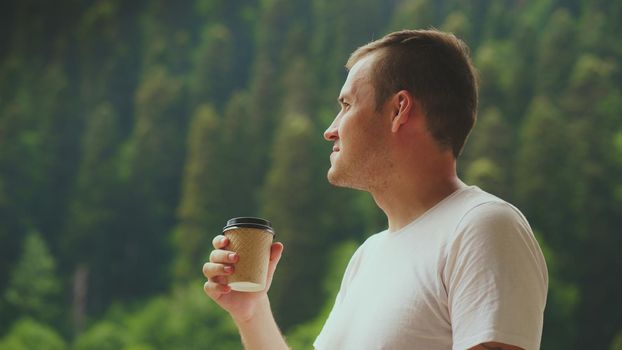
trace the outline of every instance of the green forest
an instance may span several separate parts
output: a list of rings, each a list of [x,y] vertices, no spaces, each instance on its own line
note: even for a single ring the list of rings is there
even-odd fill
[[[367,193],[331,187],[326,180],[331,144],[321,137],[338,110],[337,95],[347,74],[344,65],[351,51],[394,30],[433,27],[454,33],[468,44],[481,81],[478,122],[458,166],[461,178],[517,205],[527,217],[546,256],[550,278],[541,349],[622,349],[622,42],[622,0],[362,0],[355,2],[343,0],[196,0],[172,2],[161,0],[79,0],[45,1],[24,0],[0,2],[0,349],[148,350],[153,349],[242,349],[233,321],[204,294],[201,268],[227,219],[237,216],[260,216],[270,219],[285,250],[270,293],[275,316],[292,349],[310,349],[334,301],[346,263],[356,248],[367,236],[386,228],[386,219]]]

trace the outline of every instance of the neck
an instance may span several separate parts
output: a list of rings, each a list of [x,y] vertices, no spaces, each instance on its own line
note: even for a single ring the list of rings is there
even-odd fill
[[[428,210],[455,191],[466,186],[457,176],[455,162],[452,157],[451,161],[435,162],[431,161],[417,163],[416,169],[404,166],[400,169],[392,168],[391,174],[386,174],[383,184],[370,191],[377,204],[384,212],[387,217],[390,232],[398,231],[422,215]]]

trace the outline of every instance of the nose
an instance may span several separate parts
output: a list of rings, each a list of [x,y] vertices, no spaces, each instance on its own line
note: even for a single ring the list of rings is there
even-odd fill
[[[325,140],[329,141],[333,141],[337,140],[339,136],[338,133],[338,118],[335,118],[329,127],[325,130],[324,135]]]

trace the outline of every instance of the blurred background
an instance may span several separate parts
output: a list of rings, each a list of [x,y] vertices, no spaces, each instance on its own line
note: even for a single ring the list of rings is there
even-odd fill
[[[331,146],[321,135],[338,110],[336,98],[347,73],[343,66],[351,50],[396,29],[433,27],[453,32],[468,43],[481,78],[481,103],[478,122],[459,165],[462,178],[517,205],[527,216],[546,255],[551,280],[541,349],[622,349],[622,1],[561,0],[409,0],[314,0],[78,1],[7,1],[0,3],[0,349],[241,349],[237,332],[230,319],[203,294],[201,267],[211,249],[211,241],[229,217],[250,215],[270,218],[286,248],[270,294],[276,318],[294,349],[310,349],[331,307],[349,256],[366,237],[387,227],[385,219],[368,194],[330,187],[325,179]]]

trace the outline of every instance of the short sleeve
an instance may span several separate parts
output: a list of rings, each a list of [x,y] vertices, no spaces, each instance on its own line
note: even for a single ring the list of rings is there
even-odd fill
[[[330,349],[330,343],[327,339],[331,337],[343,325],[338,321],[340,309],[345,295],[348,291],[349,285],[360,264],[360,261],[364,245],[360,245],[357,249],[349,261],[343,276],[340,288],[336,296],[334,304],[324,325],[320,333],[316,338],[313,344],[314,349]]]
[[[526,350],[535,350],[539,349],[548,284],[548,278],[545,261],[540,248],[525,218],[516,208],[505,202],[488,202],[471,209],[461,220],[447,249],[447,256],[443,277],[447,292],[449,310],[452,328],[454,350],[464,350],[484,342],[494,341],[520,347]]]

